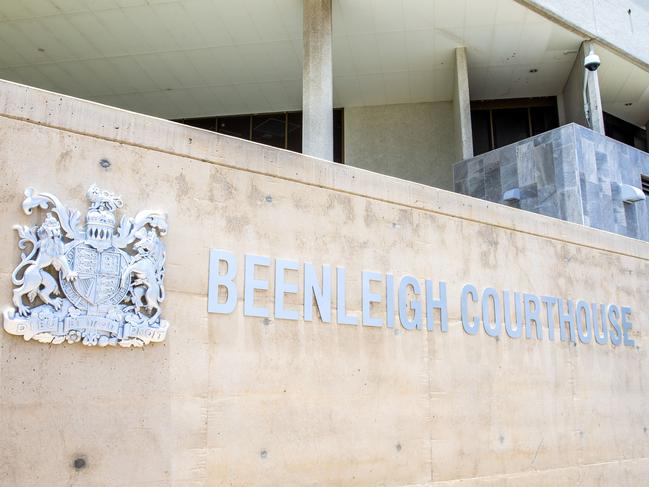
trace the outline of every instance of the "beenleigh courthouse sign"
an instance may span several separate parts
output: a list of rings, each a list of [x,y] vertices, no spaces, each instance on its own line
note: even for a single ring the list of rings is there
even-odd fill
[[[332,289],[334,279],[336,284],[336,322],[341,325],[395,328],[395,315],[405,330],[426,329],[431,332],[437,325],[442,332],[448,332],[448,299],[446,282],[426,279],[422,282],[409,274],[396,279],[393,274],[361,271],[361,318],[347,312],[347,281],[345,267],[339,266],[334,269],[326,263],[321,266],[319,279],[314,264],[306,262],[301,265],[296,261],[287,259],[274,259],[274,306],[273,315],[275,319],[314,321],[313,306],[317,307],[321,322],[332,323]],[[480,291],[474,284],[464,284],[459,297],[462,327],[468,335],[477,335],[482,328],[488,336],[498,337],[506,333],[510,338],[547,339],[556,340],[555,325],[559,327],[558,340],[589,343],[635,346],[630,336],[632,328],[630,307],[570,299],[554,296],[504,290],[500,292],[491,286]],[[240,265],[233,252],[213,248],[210,253],[208,291],[208,311],[212,313],[229,314],[235,311],[238,299],[237,283]],[[245,316],[271,317],[270,309],[255,304],[255,291],[269,291],[270,281],[255,277],[261,268],[271,268],[273,261],[270,257],[246,254],[243,260],[243,310]],[[302,311],[287,308],[286,295],[299,296],[299,282],[303,282]],[[286,271],[301,272],[301,278],[288,278]],[[385,313],[372,312],[373,305],[380,308]]]

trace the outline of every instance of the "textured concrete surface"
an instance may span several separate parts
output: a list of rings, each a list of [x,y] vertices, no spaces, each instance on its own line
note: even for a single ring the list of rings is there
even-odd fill
[[[466,49],[465,47],[460,47],[455,49],[455,59],[456,63],[455,70],[453,102],[455,138],[455,144],[457,148],[457,160],[463,160],[473,157],[473,141],[472,136],[471,113],[468,71]]]
[[[590,51],[592,43],[585,41],[581,45],[570,73],[563,90],[562,97],[563,106],[562,107],[563,123],[568,123],[573,122],[592,129],[602,134],[605,134],[604,125],[603,112],[597,72],[587,72],[584,66],[584,58]],[[584,76],[588,75],[587,96],[591,102],[590,107],[592,112],[591,117],[592,125],[591,127],[586,119],[584,104]],[[596,46],[593,47],[596,54]]]
[[[303,91],[302,150],[304,154],[331,161],[333,160],[333,92],[332,69],[332,11],[331,0],[303,0],[303,68],[302,85]]]
[[[3,164],[0,198],[0,305],[10,305],[9,273],[20,259],[13,224],[37,221],[21,213],[22,189],[28,185],[53,192],[73,207],[85,208],[84,190],[93,182],[122,193],[127,215],[144,208],[159,208],[169,212],[167,299],[163,310],[172,327],[166,343],[138,350],[84,348],[78,345],[46,346],[0,332],[0,484],[10,486],[151,486],[276,485],[494,486],[645,485],[649,472],[649,431],[647,347],[649,244],[433,188],[79,100],[7,83],[0,83],[0,158]],[[549,341],[497,339],[463,333],[456,302],[449,309],[449,333],[244,318],[240,302],[232,316],[206,314],[208,254],[210,248],[230,249],[239,256],[249,253],[345,265],[351,277],[366,269],[447,280],[451,296],[465,283],[616,302],[632,306],[636,347],[584,346]],[[349,303],[359,303],[360,284],[349,281]],[[72,462],[83,456],[87,466],[77,471]],[[272,308],[270,297],[260,292],[259,301]],[[97,161],[105,158],[112,162],[106,170]]]
[[[545,133],[458,163],[454,167],[455,191],[495,202],[504,203],[503,194],[508,190],[520,188],[521,201],[513,204],[519,208],[635,238],[649,240],[649,200],[626,205],[621,199],[621,184],[642,188],[641,175],[649,175],[649,154],[575,124],[569,124]]]
[[[644,0],[593,0],[589,2],[582,0],[515,0],[520,3],[571,29],[584,34],[645,68],[649,68],[649,47],[646,36],[646,29],[649,22],[649,4]]]
[[[459,160],[458,155],[460,149],[456,144],[453,104],[449,102],[400,104],[365,107],[352,107],[344,109],[344,138],[345,164],[449,190],[453,189],[452,170],[453,163]]]

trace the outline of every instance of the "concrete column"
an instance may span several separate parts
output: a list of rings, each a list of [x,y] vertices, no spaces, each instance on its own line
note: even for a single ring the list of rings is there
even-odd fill
[[[591,46],[591,41],[584,41],[581,46],[563,91],[563,98],[566,122],[574,122],[590,128],[595,131],[604,134],[604,130],[603,113],[597,73],[588,71],[584,68],[584,58],[589,53]],[[591,113],[590,122],[586,119],[585,108],[586,101],[589,102]],[[587,78],[586,91],[584,91],[584,82],[586,76]]]
[[[332,72],[332,15],[331,0],[303,0],[303,136],[302,141],[303,153],[309,155],[328,160],[333,160],[333,117]]]
[[[473,157],[472,131],[469,86],[466,51],[466,47],[458,47],[455,52],[456,63],[453,104],[454,114],[455,135],[457,159],[462,160]]]
[[[591,128],[595,131],[605,135],[604,122],[600,91],[597,71],[591,72],[585,69],[583,70],[587,79],[586,92],[584,96],[587,98],[583,101],[589,103]],[[583,56],[581,60],[582,64],[585,56],[588,55],[592,44],[588,41],[583,43]]]

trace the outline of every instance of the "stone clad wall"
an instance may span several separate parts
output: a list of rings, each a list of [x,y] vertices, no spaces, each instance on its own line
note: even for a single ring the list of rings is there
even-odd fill
[[[455,164],[454,169],[455,190],[460,193],[503,204],[503,194],[514,187],[520,189],[520,201],[508,203],[519,208],[635,238],[649,240],[649,199],[633,204],[624,204],[621,195],[621,184],[642,188],[641,175],[649,175],[649,154],[578,125],[572,123],[547,132]]]
[[[0,158],[3,170],[0,215],[0,301],[5,308],[11,300],[10,274],[20,257],[13,225],[38,222],[20,211],[25,186],[54,193],[73,208],[87,208],[84,193],[92,182],[122,194],[125,215],[150,207],[168,212],[166,298],[162,313],[172,325],[166,342],[141,349],[88,348],[79,344],[47,346],[0,332],[0,485],[140,486],[295,485],[479,486],[645,485],[649,472],[647,353],[649,244],[417,184],[10,83],[0,83]],[[242,301],[229,315],[207,314],[208,258],[212,248],[228,249],[241,261],[245,253],[343,267],[347,270],[347,312],[360,317],[361,270],[447,281],[449,332],[379,328],[243,316]],[[458,297],[466,281],[482,290],[488,286],[631,306],[634,347],[489,336],[482,331],[472,337],[462,330]],[[261,269],[257,277],[269,279],[271,290],[256,292],[257,304],[273,310],[271,269]],[[299,310],[300,294],[286,304]],[[73,468],[77,457],[86,460],[84,468]],[[386,313],[382,303],[372,311]],[[244,283],[237,281],[239,297]]]

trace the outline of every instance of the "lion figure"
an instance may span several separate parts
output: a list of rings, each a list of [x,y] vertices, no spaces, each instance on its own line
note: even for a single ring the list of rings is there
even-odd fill
[[[132,277],[130,296],[136,312],[141,313],[142,308],[146,308],[147,312],[153,314],[147,321],[154,322],[160,312],[160,303],[164,298],[164,289],[163,285],[165,252],[164,248],[155,231],[151,230],[133,246],[138,253],[122,275],[121,287],[127,286]]]
[[[53,298],[52,294],[61,294],[55,278],[45,269],[51,265],[56,271],[61,271],[64,279],[71,281],[77,279],[77,273],[71,269],[64,254],[64,244],[61,237],[61,225],[49,212],[44,222],[36,232],[37,240],[33,241],[34,247],[29,258],[23,260],[14,271],[11,277],[14,285],[20,286],[13,291],[13,302],[21,316],[26,316],[30,314],[30,310],[23,302],[23,296],[27,295],[31,303],[37,295],[45,304],[51,305],[57,310],[61,308],[62,302],[61,298]],[[25,267],[22,277],[18,279],[18,273]]]

